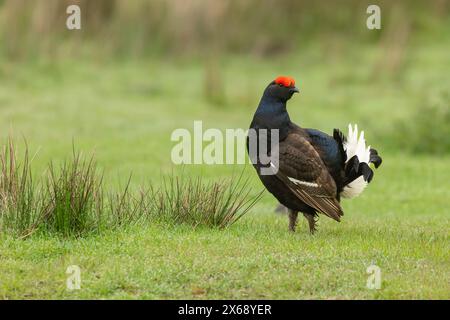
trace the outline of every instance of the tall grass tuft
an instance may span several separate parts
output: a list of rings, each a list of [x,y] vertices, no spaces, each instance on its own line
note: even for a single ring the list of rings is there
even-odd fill
[[[98,174],[96,164],[92,156],[89,160],[84,160],[81,155],[74,153],[73,158],[69,161],[64,162],[58,170],[54,167],[52,163],[49,165],[47,181],[46,180],[47,203],[42,218],[43,224],[48,231],[55,232],[67,236],[71,235],[80,236],[99,227],[102,221],[103,207],[102,176]]]
[[[151,216],[149,213],[149,191],[141,187],[138,192],[132,193],[130,192],[131,174],[123,191],[109,193],[108,198],[108,209],[111,217],[110,222],[111,226],[116,227],[127,225],[131,225],[145,222],[146,218]]]
[[[212,182],[206,182],[200,177],[193,178],[184,176],[177,176],[173,174],[163,178],[163,183],[161,188],[152,194],[153,201],[150,212],[155,215],[157,219],[175,224],[186,223],[195,226],[202,226],[224,228],[231,225],[237,221],[252,208],[262,195],[262,192],[252,196],[252,194],[248,179],[243,179],[242,174],[237,178]]]
[[[0,157],[0,230],[7,230],[19,236],[25,236],[32,233],[35,227],[42,208],[42,195],[33,183],[28,150],[27,146],[24,153],[23,160],[20,164],[16,154],[15,145],[10,137],[6,144],[1,148]]]

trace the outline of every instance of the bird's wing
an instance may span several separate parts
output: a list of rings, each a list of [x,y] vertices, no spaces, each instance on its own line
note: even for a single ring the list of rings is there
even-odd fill
[[[308,140],[300,134],[294,132],[289,134],[287,138],[278,145],[279,157],[279,164],[276,176],[303,202],[320,212],[337,221],[340,221],[343,211],[336,197],[337,191],[335,182],[318,153]],[[273,163],[272,167],[277,167]]]

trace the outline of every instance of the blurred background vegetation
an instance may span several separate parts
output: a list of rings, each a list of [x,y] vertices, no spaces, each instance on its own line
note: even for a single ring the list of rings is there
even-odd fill
[[[78,56],[88,53],[95,56],[123,58],[149,56],[189,56],[193,54],[205,55],[223,53],[248,54],[265,57],[283,54],[297,50],[303,50],[319,42],[333,51],[339,51],[339,47],[353,42],[389,47],[394,51],[386,62],[386,67],[395,68],[401,64],[402,53],[409,43],[418,40],[433,42],[448,39],[445,30],[448,25],[449,2],[444,0],[422,1],[377,1],[383,12],[383,29],[379,32],[371,32],[365,28],[366,8],[374,2],[347,0],[337,3],[326,1],[283,0],[279,1],[271,0],[262,1],[254,0],[239,1],[235,0],[212,1],[198,0],[140,0],[134,1],[112,0],[53,0],[39,1],[17,0],[2,0],[1,4],[2,50],[6,57],[14,59],[36,58],[37,54],[53,58],[63,56]],[[65,29],[66,9],[69,4],[79,4],[83,15],[83,29],[75,34]]]
[[[445,154],[450,152],[450,1],[378,1],[228,0],[215,1],[197,0],[170,1],[154,0],[38,0],[1,0],[0,6],[0,129],[3,137],[11,131],[27,138],[32,146],[39,147],[43,160],[68,153],[73,138],[78,146],[99,150],[100,163],[117,168],[147,173],[170,167],[170,133],[177,127],[192,128],[192,120],[203,119],[205,127],[232,128],[247,128],[265,85],[279,74],[287,74],[296,78],[302,92],[290,102],[291,117],[302,126],[318,128],[331,133],[334,126],[346,130],[348,122],[356,122],[365,129],[367,139],[383,153]],[[81,9],[82,30],[66,30],[66,7],[77,3]],[[366,29],[367,8],[370,3],[381,6],[382,30]],[[148,170],[149,163],[156,165]]]

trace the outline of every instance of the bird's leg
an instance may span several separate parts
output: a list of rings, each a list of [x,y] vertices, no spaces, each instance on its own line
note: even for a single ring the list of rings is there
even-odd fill
[[[283,205],[280,203],[279,203],[275,210],[276,214],[277,213],[285,214],[287,210],[287,208]]]
[[[316,228],[316,224],[317,220],[314,214],[309,214],[303,213],[304,216],[307,220],[309,225],[310,233],[313,234],[314,234],[317,229]]]
[[[296,223],[297,223],[298,212],[290,209],[288,210],[289,222],[289,231],[295,232]]]

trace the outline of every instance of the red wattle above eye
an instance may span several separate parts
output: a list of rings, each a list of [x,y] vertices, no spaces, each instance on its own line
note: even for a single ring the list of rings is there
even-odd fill
[[[295,81],[293,78],[285,76],[280,76],[276,78],[275,81],[276,84],[281,85],[285,87],[294,87],[295,85]]]

